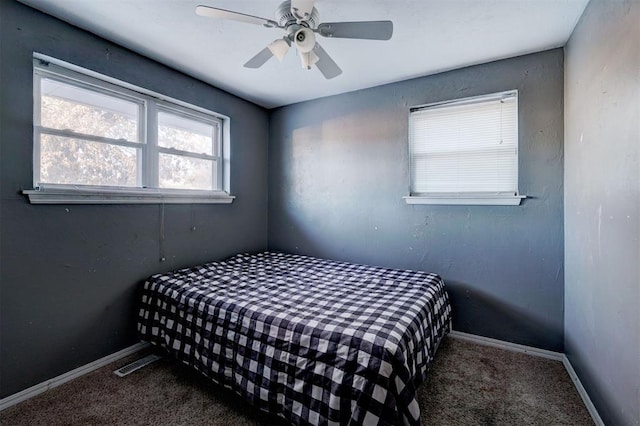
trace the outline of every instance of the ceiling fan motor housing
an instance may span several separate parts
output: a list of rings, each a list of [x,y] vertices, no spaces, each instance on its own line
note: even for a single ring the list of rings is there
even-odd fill
[[[291,11],[291,1],[287,0],[280,4],[277,9],[275,14],[276,22],[282,27],[286,28],[294,24],[298,23],[296,18]],[[300,22],[300,25],[311,28],[316,28],[319,23],[319,15],[317,9],[314,7],[310,15],[305,20]]]

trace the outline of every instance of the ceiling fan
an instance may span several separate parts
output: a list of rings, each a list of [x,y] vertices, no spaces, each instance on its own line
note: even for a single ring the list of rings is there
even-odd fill
[[[278,38],[243,65],[248,68],[259,68],[274,55],[281,62],[292,44],[297,48],[303,68],[310,69],[314,64],[327,80],[333,78],[343,73],[340,68],[320,45],[316,40],[316,34],[324,37],[378,40],[389,40],[393,33],[393,23],[389,21],[372,21],[320,23],[318,11],[314,6],[315,0],[286,0],[278,6],[275,16],[277,20],[272,20],[209,6],[200,5],[196,7],[196,13],[201,16],[232,20],[284,30],[285,34],[282,38]]]

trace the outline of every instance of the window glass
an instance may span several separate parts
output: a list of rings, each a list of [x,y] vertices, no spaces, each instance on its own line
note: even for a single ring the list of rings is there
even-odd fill
[[[216,163],[211,160],[168,154],[160,153],[159,168],[160,188],[187,189],[212,190],[214,187],[213,177],[217,175],[214,170]]]
[[[102,186],[122,186],[133,187],[137,185],[139,149],[58,136],[43,134],[41,138],[40,167],[41,181],[63,184],[97,185]]]
[[[139,141],[138,130],[140,105],[136,103],[98,92],[75,86],[50,79],[41,78],[41,103],[40,125],[46,128],[64,130],[114,139],[123,139],[129,141]]]
[[[194,119],[186,118],[176,114],[160,111],[158,114],[158,142],[159,146],[185,151],[210,155],[217,155],[214,151],[214,139],[217,135],[217,126]]]

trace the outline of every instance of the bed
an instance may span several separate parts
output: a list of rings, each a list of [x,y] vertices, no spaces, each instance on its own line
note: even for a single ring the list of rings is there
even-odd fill
[[[420,424],[420,411],[416,397],[417,388],[424,380],[438,345],[450,328],[451,309],[443,281],[438,275],[419,271],[388,269],[275,252],[241,254],[222,261],[150,277],[143,286],[137,329],[142,339],[164,350],[224,387],[231,389],[257,408],[284,418],[292,424],[410,424]]]

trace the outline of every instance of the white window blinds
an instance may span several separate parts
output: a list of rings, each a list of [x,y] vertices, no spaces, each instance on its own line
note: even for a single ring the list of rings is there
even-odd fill
[[[447,195],[460,196],[467,194],[503,194],[518,195],[518,125],[517,90],[422,107],[412,108],[410,114],[411,196]]]

